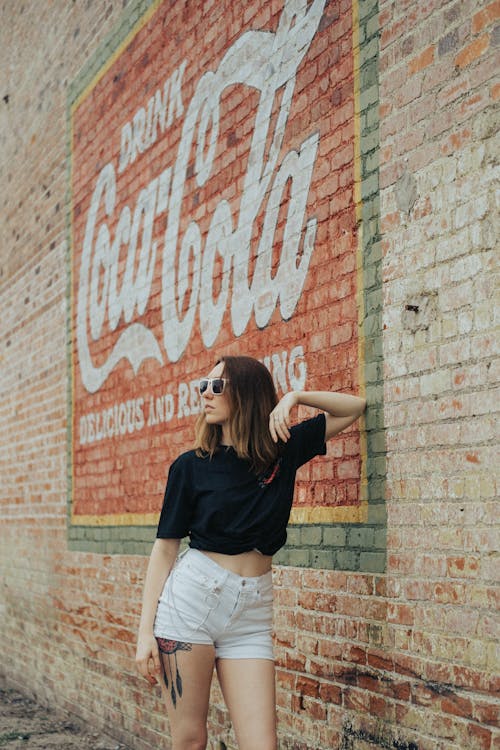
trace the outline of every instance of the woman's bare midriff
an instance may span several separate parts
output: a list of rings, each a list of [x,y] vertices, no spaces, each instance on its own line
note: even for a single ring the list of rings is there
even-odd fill
[[[254,550],[234,555],[229,555],[215,552],[203,551],[203,553],[209,557],[222,567],[236,574],[247,578],[260,576],[265,574],[271,569],[273,557],[261,554],[258,550]]]

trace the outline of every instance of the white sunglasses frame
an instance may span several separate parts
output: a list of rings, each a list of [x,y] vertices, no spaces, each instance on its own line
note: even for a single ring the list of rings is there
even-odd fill
[[[223,395],[226,388],[226,384],[230,381],[226,378],[220,377],[210,378],[200,378],[198,385],[198,389],[202,397],[208,390],[210,388],[213,395],[218,396]],[[222,381],[223,384],[221,392],[219,393],[214,392],[213,387],[213,381]],[[206,388],[202,392],[201,387],[202,382],[206,382],[207,384]]]

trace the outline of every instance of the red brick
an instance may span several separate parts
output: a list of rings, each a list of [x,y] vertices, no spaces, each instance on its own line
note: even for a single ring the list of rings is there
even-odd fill
[[[342,705],[342,695],[343,695],[341,687],[331,683],[321,683],[319,687],[319,698],[327,704],[333,704]]]
[[[473,34],[477,34],[500,17],[500,4],[499,0],[495,0],[492,2],[473,16],[472,21],[472,30]]]
[[[454,63],[457,68],[465,68],[487,51],[490,41],[490,34],[485,33],[465,47],[455,58]]]
[[[456,695],[442,698],[440,705],[442,710],[446,713],[450,713],[465,718],[472,718],[472,704],[470,700]]]
[[[479,558],[475,557],[449,557],[447,561],[447,575],[454,578],[476,578],[478,573],[480,562]],[[477,462],[475,459],[473,463]]]
[[[352,645],[348,645],[343,647],[342,653],[342,657],[344,661],[356,663],[361,664],[367,664],[367,653],[365,649],[358,646]]]
[[[286,669],[294,671],[301,673],[305,671],[305,666],[306,660],[304,656],[297,655],[296,656],[294,652],[291,654],[287,652],[284,656],[284,659],[280,662]]]
[[[482,724],[490,725],[493,727],[498,727],[500,723],[500,709],[498,703],[492,695],[492,700],[487,702],[480,699],[474,700],[473,711],[473,715],[474,719]]]
[[[428,47],[416,57],[408,63],[408,71],[410,75],[411,75],[424,69],[433,63],[434,59],[435,49],[435,44]]]
[[[360,690],[350,687],[344,690],[344,705],[346,709],[364,713],[369,711],[370,707],[370,693],[365,690]]]
[[[296,684],[296,689],[301,695],[305,695],[316,698],[318,697],[320,684],[317,680],[314,680],[304,676],[298,676]]]
[[[464,604],[465,598],[465,589],[463,585],[459,585],[446,583],[437,583],[434,588],[434,597],[436,601],[447,603],[459,602]]]
[[[370,714],[373,716],[377,716],[386,720],[395,721],[395,705],[381,696],[371,696],[370,701]]]
[[[485,728],[472,723],[467,725],[468,741],[471,750],[494,750],[494,742],[491,731]]]
[[[394,671],[394,666],[393,662],[392,657],[388,657],[384,652],[380,652],[370,651],[368,654],[368,664],[372,667],[376,669],[384,670],[389,671]]]
[[[391,603],[388,606],[387,617],[389,622],[401,625],[412,625],[414,622],[414,605]]]

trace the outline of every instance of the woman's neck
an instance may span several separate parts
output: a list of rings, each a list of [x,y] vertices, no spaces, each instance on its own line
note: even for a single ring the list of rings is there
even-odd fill
[[[226,425],[222,425],[222,433],[221,438],[220,445],[224,447],[231,447],[233,446],[233,442],[230,434],[229,429]]]

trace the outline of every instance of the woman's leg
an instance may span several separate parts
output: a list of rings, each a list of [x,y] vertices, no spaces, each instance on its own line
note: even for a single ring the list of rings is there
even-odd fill
[[[210,690],[215,658],[214,649],[211,645],[201,645],[157,638],[163,666],[162,689],[166,702],[171,732],[173,750],[205,750],[207,742],[207,719]]]
[[[276,727],[275,684],[274,662],[269,659],[235,659],[219,658],[216,663],[218,676],[225,702],[228,708],[237,739],[239,750],[277,750]]]

